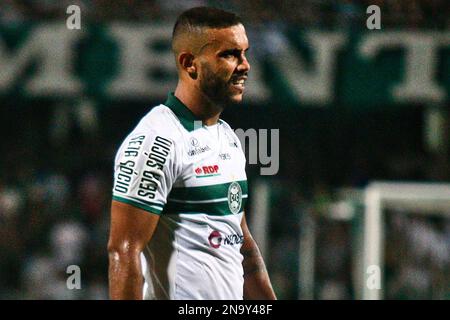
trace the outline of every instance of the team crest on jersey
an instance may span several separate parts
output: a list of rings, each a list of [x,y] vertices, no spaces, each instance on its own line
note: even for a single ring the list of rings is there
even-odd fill
[[[229,186],[228,193],[228,202],[230,211],[234,214],[235,214],[239,213],[242,205],[242,191],[241,187],[238,182],[234,182]]]

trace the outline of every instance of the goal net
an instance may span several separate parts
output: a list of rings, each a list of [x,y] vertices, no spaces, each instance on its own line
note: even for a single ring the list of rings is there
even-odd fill
[[[445,299],[450,287],[448,269],[449,269],[450,249],[448,230],[441,230],[449,227],[450,211],[450,184],[433,183],[373,182],[364,190],[363,199],[363,215],[361,232],[359,236],[361,245],[357,253],[355,267],[356,273],[354,279],[357,298],[368,299],[401,298],[403,289],[405,297]],[[391,265],[397,266],[397,270],[392,270]],[[395,277],[387,272],[396,273]],[[385,290],[389,284],[389,291]],[[443,232],[434,232],[439,229]]]
[[[326,201],[320,200],[319,204],[293,198],[297,205],[292,208],[286,207],[288,191],[275,182],[260,181],[255,184],[250,227],[267,262],[276,287],[280,288],[280,297],[306,299],[450,299],[450,184],[393,182],[373,182],[363,189],[339,189]]]

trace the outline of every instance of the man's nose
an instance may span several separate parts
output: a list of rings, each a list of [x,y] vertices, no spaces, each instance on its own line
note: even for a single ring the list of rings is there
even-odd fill
[[[240,60],[240,64],[238,66],[238,70],[242,72],[246,72],[250,71],[251,67],[250,64],[245,56],[242,56]]]

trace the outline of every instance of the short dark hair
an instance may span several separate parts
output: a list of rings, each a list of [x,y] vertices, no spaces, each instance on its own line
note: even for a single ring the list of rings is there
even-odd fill
[[[231,12],[216,8],[212,7],[194,7],[183,12],[178,18],[174,26],[172,34],[172,40],[179,33],[196,27],[217,28],[217,29],[230,27],[235,25],[242,24],[241,18],[237,15]]]

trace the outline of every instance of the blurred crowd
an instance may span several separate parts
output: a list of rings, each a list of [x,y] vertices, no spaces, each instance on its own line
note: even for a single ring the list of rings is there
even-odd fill
[[[393,299],[450,299],[450,227],[449,218],[419,216],[397,211],[388,213],[387,232],[386,273],[387,288],[386,297]]]
[[[225,1],[213,0],[118,0],[111,1],[104,0],[3,0],[0,4],[0,22],[4,24],[12,24],[27,21],[49,21],[67,17],[66,12],[67,7],[74,4],[80,6],[83,19],[97,22],[124,21],[159,22],[173,20],[182,10],[195,6],[214,6],[239,12],[246,22],[255,25],[259,24],[275,26],[292,25],[322,27],[349,27],[359,25],[363,27],[368,16],[366,12],[368,6],[375,5],[381,7],[382,27],[429,28],[447,28],[450,23],[450,6],[447,0],[306,0],[302,1],[292,0],[275,1],[259,0],[240,1],[236,0]]]
[[[107,270],[106,251],[109,223],[107,199],[110,193],[108,177],[96,172],[88,172],[76,182],[70,179],[67,174],[49,169],[30,167],[26,165],[18,165],[17,169],[29,172],[25,181],[0,181],[0,299],[107,299],[106,274]],[[67,290],[66,282],[70,274],[67,268],[73,264],[81,268],[81,290]]]
[[[62,116],[60,111],[53,114],[44,111],[45,105],[39,112],[33,108],[21,113],[17,105],[10,107],[5,103],[1,109],[2,127],[12,137],[1,143],[1,149],[5,156],[0,162],[1,171],[0,176],[0,299],[107,299],[107,254],[106,249],[109,225],[109,211],[111,188],[111,167],[108,161],[103,162],[108,166],[102,167],[103,161],[109,158],[108,151],[104,146],[98,152],[101,141],[92,132],[89,138],[71,130],[71,122],[61,122],[57,131],[52,118]],[[72,265],[78,266],[81,271],[80,278],[81,290],[67,290],[68,267]]]

